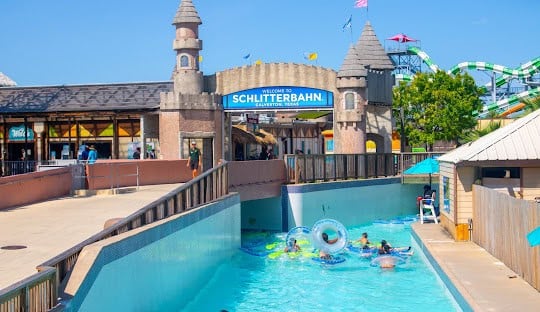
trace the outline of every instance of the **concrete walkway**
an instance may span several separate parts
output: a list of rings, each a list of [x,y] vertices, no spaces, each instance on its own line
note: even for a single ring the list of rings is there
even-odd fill
[[[540,311],[540,293],[515,273],[481,247],[472,242],[455,242],[443,228],[436,224],[424,224],[416,223],[411,226],[438,264],[453,283],[457,289],[472,307],[474,311]]]
[[[127,216],[173,190],[182,184],[170,184],[166,185],[159,185],[143,186],[137,191],[114,195],[102,195],[71,197],[67,197],[8,210],[0,210],[0,246],[22,245],[28,248],[14,250],[0,249],[0,289],[5,288],[33,274],[37,273],[36,266],[54,257],[99,232],[103,229],[104,224],[108,219]]]

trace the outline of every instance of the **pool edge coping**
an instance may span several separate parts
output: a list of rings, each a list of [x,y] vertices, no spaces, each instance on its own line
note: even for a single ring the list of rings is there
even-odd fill
[[[411,227],[411,234],[414,239],[440,278],[451,294],[458,305],[464,312],[472,311],[481,311],[480,307],[475,302],[466,289],[457,279],[451,271],[441,259],[431,253],[429,246],[425,244],[423,240],[413,227]]]

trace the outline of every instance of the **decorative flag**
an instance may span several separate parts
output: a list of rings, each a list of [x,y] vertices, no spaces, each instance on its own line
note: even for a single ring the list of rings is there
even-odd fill
[[[344,31],[348,28],[351,28],[352,26],[352,14],[343,26],[342,29],[342,31]]]
[[[313,61],[317,59],[318,57],[318,53],[314,52],[310,53],[304,53],[304,57],[306,60]]]
[[[201,55],[200,54],[198,59],[199,63],[203,62],[203,56]]]
[[[242,57],[247,60],[248,59],[250,58],[251,54],[249,53],[246,55]]]
[[[356,0],[355,4],[355,8],[369,7],[368,6],[368,0]]]

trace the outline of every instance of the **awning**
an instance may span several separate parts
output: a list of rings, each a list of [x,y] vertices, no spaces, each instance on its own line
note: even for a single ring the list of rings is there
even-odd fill
[[[243,144],[248,144],[246,143],[255,144],[268,145],[272,145],[277,143],[277,141],[273,135],[261,129],[254,133],[247,131],[245,125],[232,125],[232,141]]]

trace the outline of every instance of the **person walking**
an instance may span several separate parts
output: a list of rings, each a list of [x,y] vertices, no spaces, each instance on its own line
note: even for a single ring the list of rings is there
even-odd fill
[[[134,152],[132,156],[133,158],[133,159],[137,160],[141,158],[141,148],[139,147],[137,147],[135,152]]]
[[[199,148],[197,148],[197,144],[195,140],[191,142],[191,147],[189,151],[189,158],[187,163],[187,167],[190,167],[192,172],[192,178],[194,178],[199,175],[198,174],[198,170],[201,165],[202,158],[202,154]]]
[[[88,154],[88,164],[93,164],[97,161],[98,155],[97,151],[94,146],[95,145],[91,145]]]

